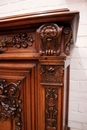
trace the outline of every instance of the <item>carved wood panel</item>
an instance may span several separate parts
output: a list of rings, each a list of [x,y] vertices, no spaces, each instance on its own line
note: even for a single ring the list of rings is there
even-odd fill
[[[45,91],[45,99],[46,97],[45,101],[46,99],[45,108],[46,112],[45,116],[46,130],[57,130],[57,126],[58,116],[58,88],[54,88],[50,87],[52,88],[46,88]]]
[[[1,126],[4,128],[1,130],[6,130],[6,127],[4,126],[7,126],[7,130],[23,130],[27,129],[31,130],[35,130],[35,121],[34,116],[33,118],[35,112],[36,112],[33,107],[35,105],[34,102],[35,95],[34,90],[35,89],[34,85],[35,85],[34,81],[33,76],[35,76],[35,64],[24,63],[20,63],[16,64],[14,61],[14,69],[13,68],[13,63],[4,63],[6,64],[0,63],[0,128]],[[2,121],[5,124],[3,125],[2,125]],[[10,70],[9,68],[10,66]],[[31,113],[32,111],[32,115]],[[8,125],[9,123],[9,127]]]
[[[0,79],[0,120],[6,121],[7,120],[11,120],[15,119],[15,123],[16,127],[15,125],[15,130],[22,130],[22,114],[21,116],[22,108],[20,107],[20,103],[22,103],[22,100],[20,98],[21,91],[20,86],[21,81],[16,82],[18,83],[13,82],[9,82],[9,83],[4,79]]]
[[[41,65],[40,72],[41,70],[41,83],[52,83],[63,84],[63,72],[64,74],[63,70],[63,66],[53,65]]]
[[[12,49],[12,51],[16,50],[17,52],[17,49],[20,53],[20,50],[25,50],[25,53],[27,49],[28,50],[32,48],[35,48],[35,38],[33,33],[27,33],[23,32],[25,33],[19,33],[5,36],[4,34],[3,37],[1,35],[0,40],[0,53],[6,52],[10,51],[10,53]]]

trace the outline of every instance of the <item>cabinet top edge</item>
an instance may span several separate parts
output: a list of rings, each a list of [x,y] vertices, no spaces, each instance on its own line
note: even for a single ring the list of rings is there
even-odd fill
[[[49,22],[51,19],[55,17],[55,22],[58,21],[63,21],[65,18],[68,19],[65,17],[70,17],[69,20],[71,20],[77,15],[79,15],[79,12],[77,11],[71,11],[66,8],[62,9],[58,9],[54,10],[43,11],[30,13],[25,14],[17,15],[2,17],[0,19],[0,27],[1,29],[3,24],[5,25],[2,27],[7,26],[12,26],[12,23],[14,23],[14,26],[20,25],[24,25],[29,24],[27,25],[31,24],[34,24],[34,20],[35,22],[36,23]],[[60,20],[58,20],[58,17],[60,17]],[[23,21],[23,22],[20,21],[24,20]],[[7,24],[11,23],[10,24],[10,25]],[[64,19],[63,18],[64,16]],[[44,19],[45,18],[47,19]],[[27,23],[28,22],[30,23]]]

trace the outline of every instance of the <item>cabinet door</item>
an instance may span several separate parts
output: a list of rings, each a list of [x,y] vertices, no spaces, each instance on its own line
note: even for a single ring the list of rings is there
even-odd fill
[[[35,104],[36,97],[35,92],[36,91],[35,89],[37,86],[37,84],[35,80],[36,72],[36,62],[30,63],[23,61],[24,62],[20,62],[16,61],[18,62],[0,62],[0,130],[34,130],[36,129],[35,124],[36,107]]]

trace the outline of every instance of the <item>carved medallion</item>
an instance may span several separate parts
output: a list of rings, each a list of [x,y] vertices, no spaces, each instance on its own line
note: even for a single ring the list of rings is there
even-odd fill
[[[63,67],[62,66],[50,65],[46,66],[48,65],[41,65],[41,71],[40,69],[41,73],[41,83],[63,83],[63,75],[64,71],[63,73]]]
[[[57,130],[57,125],[58,111],[58,107],[57,109],[58,103],[58,89],[56,88],[46,88],[45,91],[46,101],[45,108],[46,112],[45,116],[46,130]]]
[[[0,79],[0,120],[7,121],[5,120],[10,120],[14,119],[15,121],[15,126],[16,124],[15,130],[22,130],[22,113],[21,115],[22,110],[20,106],[21,102],[22,104],[22,100],[20,98],[21,91],[20,88],[20,81],[16,82],[18,83],[13,82],[7,83],[9,82],[5,82],[7,81],[3,79]]]

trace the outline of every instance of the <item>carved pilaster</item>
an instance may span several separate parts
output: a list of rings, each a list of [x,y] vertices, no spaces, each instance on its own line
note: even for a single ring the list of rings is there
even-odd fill
[[[45,96],[45,130],[58,130],[57,126],[58,128],[58,87],[62,87],[63,85],[63,79],[64,73],[63,66],[53,65],[41,65],[40,69],[41,75],[41,85],[44,86]]]

